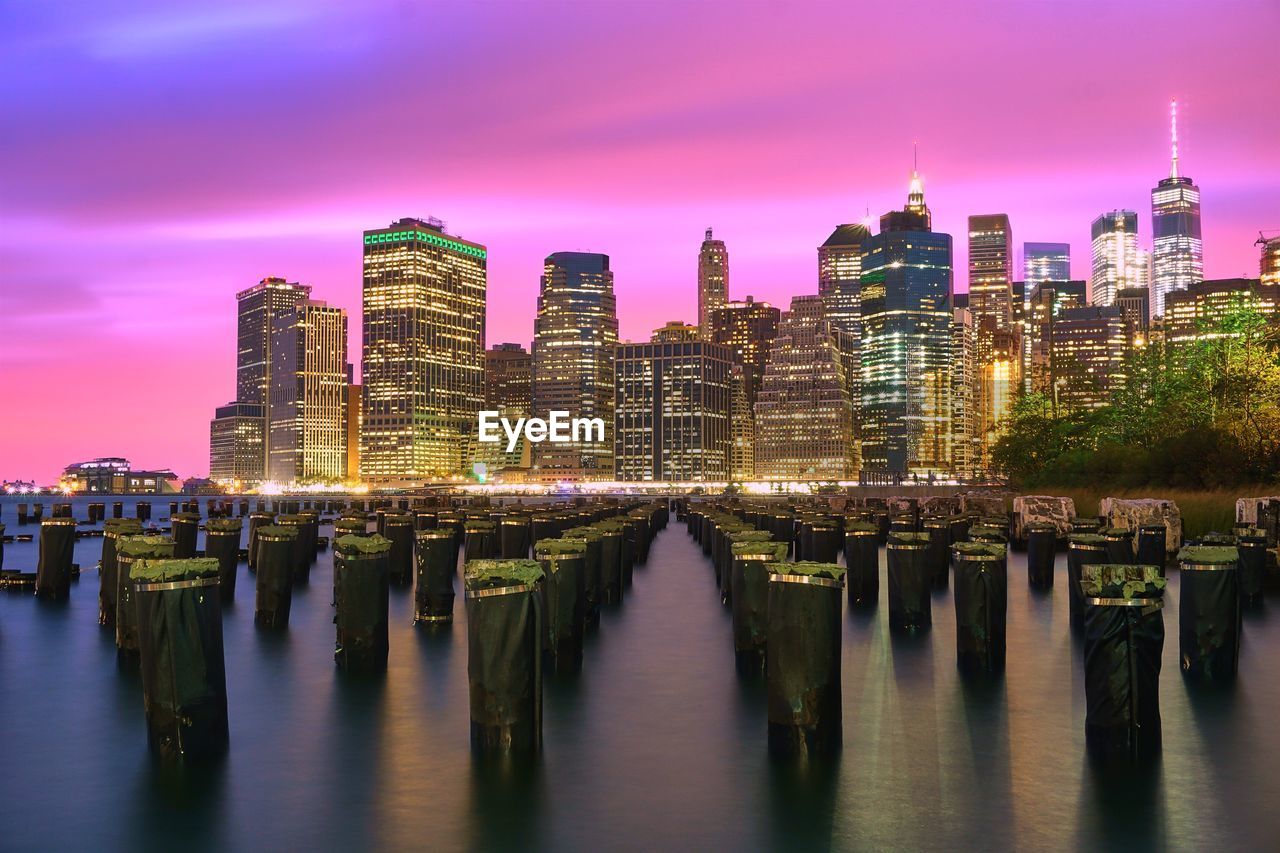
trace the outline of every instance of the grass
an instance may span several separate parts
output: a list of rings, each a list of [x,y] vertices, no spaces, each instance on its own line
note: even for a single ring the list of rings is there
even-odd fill
[[[1180,510],[1185,538],[1195,538],[1211,531],[1230,532],[1235,522],[1235,503],[1238,498],[1273,494],[1278,490],[1273,486],[1245,486],[1228,489],[1196,491],[1166,488],[1108,489],[1069,487],[1038,487],[1028,492],[1073,498],[1078,516],[1096,516],[1102,498],[1109,497],[1136,499],[1143,498],[1174,500]]]

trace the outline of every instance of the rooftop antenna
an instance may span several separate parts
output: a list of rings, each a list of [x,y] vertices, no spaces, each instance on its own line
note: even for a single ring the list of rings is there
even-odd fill
[[[1177,126],[1177,102],[1175,97],[1171,101],[1171,131],[1172,153],[1170,176],[1171,180],[1178,178],[1178,149]]]

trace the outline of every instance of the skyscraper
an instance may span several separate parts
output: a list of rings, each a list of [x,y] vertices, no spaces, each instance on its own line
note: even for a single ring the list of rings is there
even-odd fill
[[[1135,344],[1145,342],[1150,323],[1150,301],[1153,291],[1139,288],[1130,288],[1118,291],[1114,304],[1120,308],[1131,335],[1131,339]]]
[[[475,429],[484,391],[485,306],[487,283],[487,252],[484,246],[446,233],[441,221],[405,218],[385,228],[363,232],[363,423],[361,461],[363,479],[377,485],[401,485],[446,480],[461,474],[464,439]]]
[[[1124,382],[1124,355],[1127,342],[1126,324],[1120,306],[1089,306],[1065,309],[1053,320],[1052,351],[1051,356],[1054,376],[1051,388],[1055,405],[1070,408],[1097,408],[1106,404],[1111,388]]]
[[[823,314],[821,296],[793,297],[790,310],[783,314],[769,356],[755,406],[754,462],[756,479],[807,481],[819,480],[835,481],[853,478],[858,466],[853,431],[853,414],[839,352]]]
[[[972,478],[977,472],[979,451],[977,446],[979,429],[978,400],[979,382],[976,368],[978,359],[978,333],[968,308],[953,308],[951,352],[952,365],[951,378],[951,465],[956,478]]]
[[[363,413],[362,398],[362,386],[353,382],[353,371],[348,364],[348,383],[346,391],[345,425],[346,437],[346,482],[359,482],[361,478],[360,453],[360,438]]]
[[[1166,295],[1203,280],[1203,253],[1200,214],[1200,191],[1190,178],[1179,175],[1176,99],[1171,106],[1172,152],[1169,176],[1161,180],[1152,191],[1153,248],[1150,311],[1153,316],[1163,316]]]
[[[1163,332],[1165,341],[1170,344],[1183,344],[1222,334],[1214,328],[1231,312],[1239,308],[1248,308],[1257,312],[1274,324],[1280,324],[1280,282],[1267,284],[1257,279],[1231,279],[1207,280],[1168,295]]]
[[[736,369],[731,375],[731,393],[742,397],[733,401],[734,416],[730,423],[732,443],[731,476],[736,482],[754,478],[754,433],[753,412],[771,345],[777,333],[781,312],[767,302],[756,302],[748,295],[744,301],[732,301],[712,312],[710,319],[710,341],[729,347]]]
[[[729,263],[727,250],[724,241],[714,239],[712,229],[708,228],[705,233],[705,238],[700,249],[698,263],[698,324],[704,339],[709,340],[708,325],[711,312],[725,304],[728,298]]]
[[[243,487],[254,486],[262,481],[265,440],[264,430],[265,420],[262,405],[232,402],[216,409],[215,417],[210,424],[210,479],[222,483],[238,483]]]
[[[1095,219],[1091,226],[1092,242],[1092,277],[1090,283],[1092,305],[1111,306],[1118,291],[1127,288],[1148,286],[1148,255],[1138,247],[1137,214],[1127,210],[1114,210]]]
[[[532,409],[532,357],[524,347],[514,343],[501,343],[489,349],[485,355],[485,409],[528,417]]]
[[[614,422],[614,359],[618,336],[614,279],[607,254],[556,252],[546,258],[540,287],[533,345],[533,385],[532,400],[534,416],[546,418],[552,410],[567,411],[574,418],[600,418],[611,427]],[[538,478],[547,481],[610,480],[613,475],[614,440],[606,434],[605,441],[570,444],[543,443],[538,446],[535,461]]]
[[[1280,235],[1268,238],[1260,233],[1259,238],[1255,245],[1261,245],[1260,268],[1260,282],[1264,285],[1280,285]]]
[[[1035,286],[1028,301],[1023,350],[1023,367],[1024,389],[1040,393],[1051,393],[1055,376],[1052,359],[1053,331],[1053,321],[1065,309],[1085,306],[1087,302],[1087,282],[1079,280],[1041,282]]]
[[[969,309],[976,323],[987,317],[992,318],[996,329],[1004,330],[1010,327],[1012,319],[1013,246],[1010,223],[1007,214],[971,215],[968,220]]]
[[[913,173],[908,203],[902,211],[891,211],[881,217],[881,232],[866,241],[862,272],[861,423],[862,471],[882,476],[945,474],[950,467],[950,414],[952,331],[952,241],[950,235],[933,232],[919,174]]]
[[[1070,279],[1070,243],[1051,243],[1027,242],[1023,244],[1024,268],[1024,279],[1029,292],[1033,290],[1035,285],[1045,281],[1064,281]]]
[[[731,351],[725,346],[696,339],[697,329],[681,324],[671,324],[655,332],[648,344],[627,343],[618,345],[615,364],[615,392],[614,451],[615,479],[624,481],[686,482],[695,481],[723,482],[729,475],[731,393],[730,389]]]
[[[347,312],[319,301],[305,300],[274,320],[271,337],[271,384],[267,410],[268,479],[283,484],[319,481],[340,482],[346,478],[347,398],[349,384],[347,368]]]
[[[818,249],[818,291],[822,300],[826,317],[834,326],[860,337],[861,320],[859,295],[863,244],[872,235],[864,224],[843,224],[838,226]]]
[[[237,293],[237,401],[266,407],[269,399],[271,351],[271,332],[276,319],[310,297],[311,287],[277,277],[266,277],[254,286]]]

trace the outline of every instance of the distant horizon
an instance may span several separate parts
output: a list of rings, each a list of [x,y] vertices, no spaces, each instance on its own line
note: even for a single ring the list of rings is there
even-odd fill
[[[530,343],[542,257],[566,249],[610,254],[623,339],[642,340],[669,320],[696,321],[696,256],[706,227],[727,243],[730,300],[751,296],[786,310],[792,296],[817,293],[816,249],[835,227],[904,206],[915,141],[935,230],[952,234],[955,290],[967,290],[966,217],[993,211],[1010,215],[1019,277],[1024,242],[1069,242],[1074,279],[1089,279],[1089,223],[1107,210],[1136,210],[1141,243],[1151,246],[1150,190],[1169,172],[1168,102],[1178,97],[1180,170],[1202,188],[1205,278],[1258,277],[1258,231],[1280,231],[1280,178],[1271,141],[1280,136],[1269,36],[1280,23],[1280,7],[1268,2],[1076,4],[1069,16],[1050,3],[996,2],[977,14],[960,4],[922,1],[875,8],[799,4],[782,15],[733,16],[734,4],[345,4],[322,2],[142,4],[120,11],[84,2],[0,12],[0,70],[10,132],[0,136],[0,276],[1,398],[22,416],[0,423],[0,477],[51,483],[69,463],[114,454],[186,477],[208,474],[208,420],[235,395],[235,293],[270,275],[313,285],[313,297],[349,311],[349,357],[359,374],[361,232],[407,216],[442,218],[450,231],[490,250],[487,343]]]

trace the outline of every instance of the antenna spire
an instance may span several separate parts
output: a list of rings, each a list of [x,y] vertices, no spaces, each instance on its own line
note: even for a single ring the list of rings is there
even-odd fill
[[[1172,154],[1171,161],[1170,178],[1174,179],[1178,178],[1178,148],[1177,125],[1177,103],[1176,98],[1171,100],[1171,148]]]

